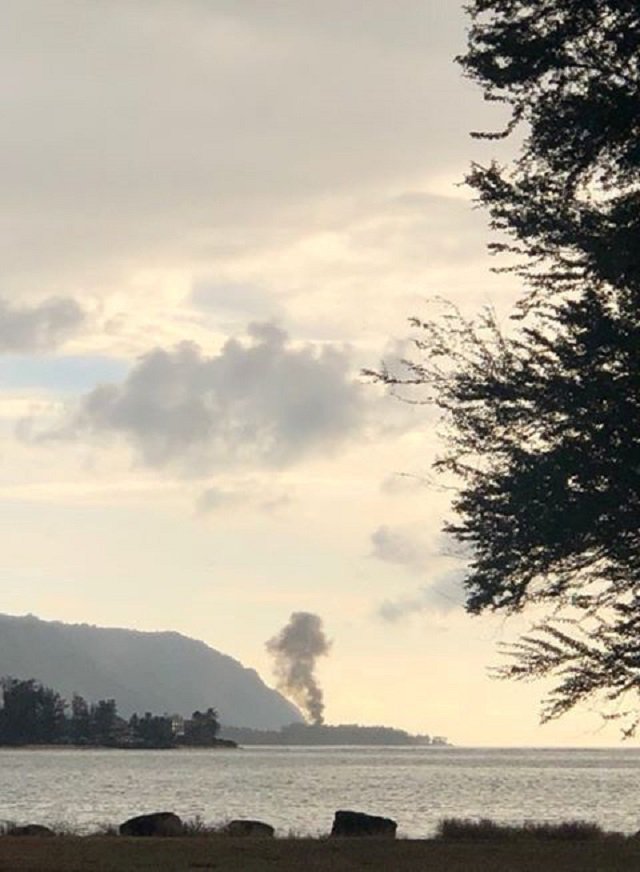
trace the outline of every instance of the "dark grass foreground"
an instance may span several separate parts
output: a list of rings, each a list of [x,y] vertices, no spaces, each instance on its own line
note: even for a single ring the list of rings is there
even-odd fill
[[[378,872],[536,872],[625,872],[640,869],[640,844],[629,841],[602,843],[547,841],[491,842],[395,841],[345,839],[341,840],[267,840],[193,838],[157,839],[131,839],[59,837],[54,840],[30,838],[0,840],[0,870],[29,870],[33,872],[76,872],[80,870],[98,870],[102,872],[133,872],[139,870],[195,871],[214,870],[218,872],[264,872],[269,869],[287,872]]]
[[[102,872],[136,872],[142,870],[241,872],[264,872],[269,869],[287,872],[378,872],[543,872],[626,872],[640,869],[640,839],[604,833],[595,825],[572,822],[555,826],[527,824],[522,827],[507,827],[487,821],[475,822],[449,820],[441,822],[437,838],[426,840],[358,838],[322,839],[293,838],[281,839],[244,838],[198,833],[185,837],[167,838],[129,838],[100,835],[88,836],[59,835],[49,838],[0,836],[0,870],[28,870],[32,872],[79,872],[86,869]]]

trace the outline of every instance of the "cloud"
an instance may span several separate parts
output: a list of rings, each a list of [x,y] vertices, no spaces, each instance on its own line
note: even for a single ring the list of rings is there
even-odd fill
[[[247,339],[229,338],[218,353],[208,356],[194,343],[184,342],[169,350],[157,348],[144,355],[121,383],[102,384],[82,397],[61,427],[35,437],[67,439],[109,435],[120,437],[133,448],[140,462],[152,468],[174,468],[187,475],[200,475],[238,463],[276,468],[290,464],[311,453],[329,453],[363,427],[366,416],[365,388],[352,379],[349,350],[342,346],[292,346],[286,333],[269,322],[249,325]]]
[[[430,479],[426,476],[409,473],[401,472],[399,473],[393,473],[385,478],[380,485],[380,492],[387,496],[404,496],[415,493],[428,487],[430,483]]]
[[[61,344],[77,331],[85,320],[85,313],[74,299],[67,298],[51,298],[35,306],[13,306],[0,298],[0,353],[30,352],[51,350]]]
[[[196,511],[200,514],[206,515],[223,509],[234,508],[245,503],[248,498],[248,494],[236,491],[213,486],[204,490],[199,496],[196,502]]]
[[[411,572],[434,576],[433,580],[422,586],[414,594],[384,601],[377,610],[378,616],[388,622],[396,622],[413,614],[426,613],[445,614],[463,606],[465,597],[463,584],[464,572],[460,565],[463,554],[453,554],[447,551],[448,539],[440,535],[430,536],[420,527],[409,525],[393,527],[382,525],[370,535],[373,546],[372,556],[382,561],[402,567]],[[451,559],[459,565],[449,569],[443,568],[443,561],[450,564]]]
[[[371,556],[382,561],[398,565],[415,572],[424,571],[429,559],[433,554],[433,548],[423,533],[413,527],[391,527],[387,525],[381,525],[371,535],[372,548]]]
[[[487,107],[450,58],[464,45],[463,9],[445,0],[408,0],[398,5],[379,0],[345,6],[344,2],[263,4],[245,0],[170,3],[140,0],[134,4],[49,4],[14,3],[6,10],[8,30],[17,36],[2,48],[3,81],[12,83],[13,98],[4,103],[6,136],[1,171],[4,217],[12,228],[0,241],[4,269],[19,275],[43,271],[56,278],[64,269],[93,270],[109,262],[124,263],[193,246],[202,254],[233,241],[244,251],[253,235],[277,234],[290,207],[312,200],[321,205],[328,193],[359,194],[370,187],[386,190],[400,180],[466,166],[469,155],[468,129],[486,124]]]
[[[246,323],[248,317],[273,320],[281,318],[283,313],[273,293],[263,288],[249,283],[232,282],[220,283],[199,280],[195,285],[191,295],[191,302],[197,308],[216,315],[228,318],[241,319]]]
[[[276,514],[291,504],[292,499],[287,493],[275,493],[265,488],[264,484],[255,480],[228,487],[221,487],[217,485],[212,485],[201,492],[196,501],[196,512],[201,515],[206,515],[239,509],[253,508],[260,512],[267,514]]]
[[[447,614],[452,611],[463,607],[465,595],[462,580],[464,575],[461,570],[452,570],[441,575],[432,583],[423,587],[413,596],[383,601],[378,610],[378,616],[387,622],[394,623],[406,618],[413,614],[431,613],[440,614]]]

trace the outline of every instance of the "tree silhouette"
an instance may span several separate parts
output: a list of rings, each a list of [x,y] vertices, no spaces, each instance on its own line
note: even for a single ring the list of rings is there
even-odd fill
[[[69,726],[69,737],[73,744],[86,744],[90,743],[92,739],[91,716],[89,705],[81,695],[74,693],[71,702],[71,714]]]
[[[190,745],[210,746],[216,744],[216,738],[220,728],[220,724],[217,711],[210,706],[204,713],[199,711],[193,712],[191,719],[185,723],[185,730],[184,743]]]
[[[490,310],[471,323],[449,307],[440,319],[416,319],[415,355],[400,374],[385,369],[373,375],[391,385],[420,385],[425,398],[441,408],[446,429],[446,450],[435,466],[455,476],[454,518],[446,527],[471,553],[465,581],[468,610],[513,613],[536,604],[547,605],[546,616],[508,651],[513,658],[499,674],[513,678],[556,677],[555,685],[543,709],[543,719],[555,717],[590,697],[603,696],[605,717],[624,718],[624,732],[633,733],[639,723],[640,657],[640,124],[640,4],[620,0],[476,0],[466,7],[472,19],[467,55],[459,59],[467,75],[482,85],[486,98],[503,104],[510,111],[504,131],[475,136],[505,137],[519,127],[524,136],[517,159],[507,166],[474,166],[468,178],[499,236],[490,248],[510,256],[505,267],[522,278],[524,291],[508,330],[502,332]]]
[[[158,748],[168,748],[175,745],[171,717],[154,715],[147,711],[142,719],[135,714],[129,719],[129,729],[132,743],[141,747]]]
[[[117,712],[116,700],[110,699],[98,700],[100,701],[90,707],[91,729],[92,740],[96,743],[101,745],[108,746],[116,745],[118,741],[121,724]]]
[[[0,743],[12,745],[54,743],[60,741],[64,734],[66,725],[65,716],[66,702],[54,691],[31,679],[25,681],[5,676],[0,682],[3,699],[3,705],[0,711]]]

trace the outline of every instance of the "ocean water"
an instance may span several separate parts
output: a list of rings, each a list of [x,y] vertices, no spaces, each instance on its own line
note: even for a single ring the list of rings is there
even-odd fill
[[[238,750],[129,751],[81,749],[0,750],[0,819],[53,825],[64,821],[86,832],[103,823],[119,823],[131,815],[158,810],[174,811],[185,819],[199,815],[209,824],[239,817],[258,818],[274,825],[278,833],[320,834],[329,832],[335,809],[360,810],[397,819],[401,836],[428,837],[442,817],[488,817],[501,822],[580,820],[595,821],[607,829],[632,833],[640,829],[640,748],[576,750],[354,747],[293,748],[253,747]]]

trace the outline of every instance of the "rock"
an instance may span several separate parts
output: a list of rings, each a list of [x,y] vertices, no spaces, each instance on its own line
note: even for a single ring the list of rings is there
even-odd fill
[[[183,835],[184,829],[181,819],[175,814],[168,812],[157,812],[133,817],[120,825],[119,832],[121,836],[162,837],[178,836]]]
[[[344,810],[338,810],[335,815],[331,833],[331,837],[350,837],[369,836],[395,838],[397,824],[394,820],[384,817],[374,816],[359,812]]]
[[[224,828],[224,832],[231,836],[264,837],[274,837],[274,827],[266,823],[257,820],[237,819],[229,822]]]
[[[7,829],[6,834],[10,836],[30,836],[45,837],[54,836],[55,834],[51,829],[45,826],[34,824],[27,824],[29,825],[14,826]]]

